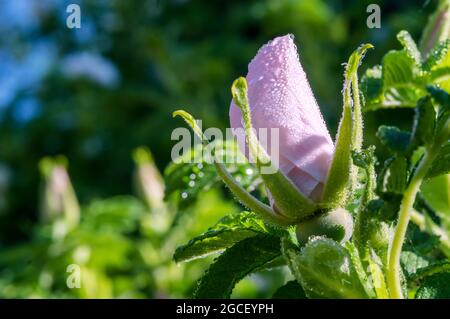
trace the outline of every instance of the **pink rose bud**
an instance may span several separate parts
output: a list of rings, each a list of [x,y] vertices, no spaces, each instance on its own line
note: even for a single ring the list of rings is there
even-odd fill
[[[259,129],[267,129],[267,140],[263,141],[264,137],[259,136],[260,141],[275,163],[279,163],[279,168],[296,186],[303,194],[316,201],[320,198],[334,152],[334,146],[320,111],[300,62],[295,44],[291,35],[276,38],[261,48],[249,65],[246,79],[248,83],[248,95],[253,127],[258,135]],[[243,130],[241,110],[232,102],[230,108],[230,118],[231,126],[237,138],[241,150],[250,159],[243,134],[237,134],[236,129]],[[270,141],[270,128],[279,128],[278,152],[272,152],[274,141]],[[275,160],[274,155],[280,157]]]

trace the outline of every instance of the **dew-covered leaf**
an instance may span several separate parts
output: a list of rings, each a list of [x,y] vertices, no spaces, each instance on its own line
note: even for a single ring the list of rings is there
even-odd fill
[[[259,235],[257,236],[248,238],[241,241],[229,248],[215,260],[199,281],[194,296],[196,298],[216,298],[220,299],[229,298],[236,283],[249,274],[280,256],[280,241],[279,237],[267,235]]]
[[[436,45],[436,46],[430,53],[427,57],[423,64],[423,68],[425,71],[429,71],[436,68],[440,68],[450,66],[450,65],[446,65],[446,59],[449,53],[450,45],[450,39],[446,39],[448,40],[442,41]]]
[[[434,275],[438,273],[446,272],[450,272],[450,261],[446,260],[438,260],[440,261],[435,261],[424,266],[416,269],[415,273],[411,275],[409,279],[416,282],[422,281],[427,277]]]
[[[403,30],[397,34],[397,38],[404,48],[404,52],[406,52],[406,54],[414,63],[416,67],[420,68],[422,63],[421,58],[421,54],[419,51],[415,42],[411,36],[407,31]]]
[[[426,278],[422,284],[417,291],[415,297],[417,299],[450,299],[450,272],[441,272],[430,276]]]
[[[262,220],[257,217],[254,213],[248,212],[244,212],[236,214],[228,215],[224,217],[213,227],[204,233],[190,240],[188,243],[177,248],[174,254],[174,258],[175,262],[182,262],[204,257],[211,254],[222,251],[227,248],[244,239],[261,234],[268,233],[268,231]]]
[[[237,144],[234,140],[217,140],[212,142],[206,147],[202,144],[197,144],[188,152],[167,167],[164,173],[165,185],[165,195],[166,199],[175,194],[179,201],[180,208],[185,208],[194,202],[198,195],[214,186],[220,181],[208,151],[213,149],[225,159],[228,159],[225,164],[227,169],[236,180],[249,191],[253,191],[260,183],[259,177],[255,169],[246,161],[244,156],[239,151]]]
[[[408,278],[412,276],[416,273],[418,269],[428,266],[430,262],[426,257],[422,256],[418,253],[411,251],[403,251],[401,254],[400,262],[401,262],[402,269],[404,270],[405,274]]]

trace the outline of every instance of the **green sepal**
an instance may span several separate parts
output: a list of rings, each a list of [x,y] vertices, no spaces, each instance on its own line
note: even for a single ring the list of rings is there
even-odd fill
[[[238,183],[227,170],[224,165],[215,160],[214,165],[220,178],[243,205],[261,216],[266,221],[275,225],[284,226],[290,225],[294,222],[277,214],[267,205],[263,203],[253,196]],[[202,141],[203,144],[208,145],[209,142],[201,130],[196,123],[195,119],[188,113],[181,110],[173,112],[173,116],[181,116],[185,121],[189,125]],[[213,156],[214,160],[215,156]]]
[[[347,203],[351,191],[356,179],[357,169],[352,163],[352,149],[361,149],[362,133],[363,126],[361,112],[361,106],[359,100],[359,90],[356,88],[353,92],[353,102],[351,89],[357,85],[357,71],[363,57],[367,49],[373,48],[372,44],[366,44],[359,47],[350,57],[345,72],[343,106],[343,112],[339,126],[335,146],[335,151],[327,178],[322,196],[321,202],[326,208],[343,207]]]
[[[261,269],[263,266],[271,262],[281,255],[280,248],[280,238],[275,236],[267,235],[257,235],[257,236],[244,239],[226,250],[223,254],[219,256],[204,274],[200,280],[194,294],[194,298],[199,299],[225,299],[230,298],[232,291],[237,283],[246,276]]]

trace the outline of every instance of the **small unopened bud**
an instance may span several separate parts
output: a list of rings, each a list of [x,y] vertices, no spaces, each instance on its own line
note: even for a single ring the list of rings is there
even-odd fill
[[[153,209],[161,208],[164,204],[163,200],[164,198],[164,184],[163,179],[154,163],[151,153],[147,148],[141,147],[134,150],[133,157],[137,167],[135,173],[135,180],[138,191],[145,201],[148,206]]]
[[[297,238],[300,245],[305,245],[311,237],[320,236],[325,236],[338,242],[343,243],[350,239],[353,231],[353,219],[350,213],[346,210],[342,208],[338,208],[329,212],[307,220],[297,225],[296,232]]]
[[[425,28],[423,32],[422,37],[420,43],[420,50],[424,58],[426,58],[438,43],[445,40],[449,38],[450,34],[450,0],[441,0],[435,12],[431,15]]]
[[[63,219],[67,230],[71,229],[78,224],[80,215],[80,207],[75,192],[73,188],[66,168],[67,164],[67,160],[62,157],[57,157],[53,159],[48,157],[41,160],[40,165],[39,163],[41,173],[43,177],[44,185],[41,212],[43,220],[47,222],[52,222]]]

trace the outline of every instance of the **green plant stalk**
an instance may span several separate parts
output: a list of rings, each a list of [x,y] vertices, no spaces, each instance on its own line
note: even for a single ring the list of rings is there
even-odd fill
[[[423,180],[437,153],[435,146],[427,149],[416,170],[403,196],[400,208],[398,222],[396,226],[393,240],[390,247],[387,271],[387,281],[391,298],[398,299],[403,299],[404,297],[402,291],[400,276],[400,256],[412,210],[415,199]]]

